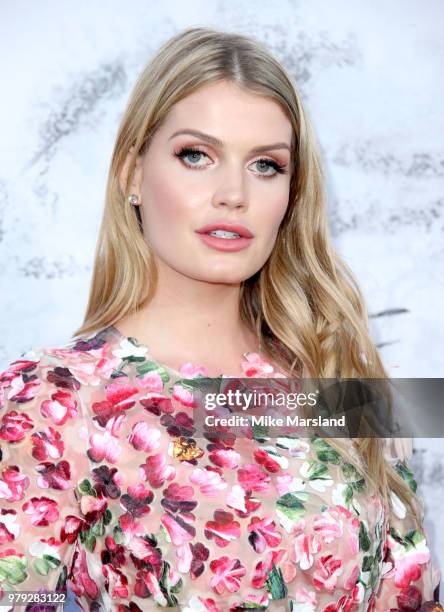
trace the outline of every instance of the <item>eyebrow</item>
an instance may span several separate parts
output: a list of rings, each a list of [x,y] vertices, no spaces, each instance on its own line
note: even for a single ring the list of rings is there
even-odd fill
[[[216,137],[206,134],[198,130],[192,129],[184,129],[174,132],[169,139],[170,140],[176,136],[183,134],[187,134],[195,136],[202,139],[215,146],[222,147],[224,143]],[[253,153],[257,153],[264,152],[269,150],[282,149],[286,149],[290,151],[289,145],[283,142],[268,145],[264,145],[255,147],[250,151]]]

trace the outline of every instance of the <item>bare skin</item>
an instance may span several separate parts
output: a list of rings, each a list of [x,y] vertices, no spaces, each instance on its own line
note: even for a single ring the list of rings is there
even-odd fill
[[[290,158],[292,126],[279,105],[272,100],[247,93],[234,84],[224,81],[203,86],[176,104],[154,136],[144,156],[139,158],[130,192],[139,196],[145,239],[153,251],[159,274],[159,281],[154,298],[143,310],[120,319],[115,325],[123,334],[137,338],[140,343],[147,345],[155,359],[177,370],[187,361],[206,367],[211,377],[223,373],[241,376],[240,362],[245,351],[259,351],[258,339],[242,323],[239,311],[240,283],[261,269],[272,251],[280,224],[287,209],[291,174]],[[246,249],[235,252],[224,252],[208,247],[195,231],[207,224],[222,220],[244,226],[255,235]],[[219,139],[223,144],[210,143],[205,137],[187,134],[174,135],[178,130],[196,130]],[[197,148],[198,152],[180,157],[176,156],[184,146]],[[269,162],[276,162],[285,172],[280,174]],[[268,147],[262,152],[252,152],[256,147]]]

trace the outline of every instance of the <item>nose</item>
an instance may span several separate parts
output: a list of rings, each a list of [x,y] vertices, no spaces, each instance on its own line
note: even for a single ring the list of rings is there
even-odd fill
[[[230,169],[232,170],[225,172],[223,176],[220,177],[220,182],[218,187],[213,194],[212,203],[215,208],[226,207],[230,209],[247,209],[248,207],[246,190],[244,183],[244,178],[241,170]]]

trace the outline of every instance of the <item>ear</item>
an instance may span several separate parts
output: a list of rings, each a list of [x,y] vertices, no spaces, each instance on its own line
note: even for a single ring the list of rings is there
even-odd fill
[[[136,164],[130,184],[128,187],[128,193],[138,195],[140,200],[140,196],[142,181],[142,158],[139,154],[136,160]],[[119,176],[119,184],[123,194],[127,194],[127,182],[130,165],[133,162],[135,150],[133,145],[128,153]]]

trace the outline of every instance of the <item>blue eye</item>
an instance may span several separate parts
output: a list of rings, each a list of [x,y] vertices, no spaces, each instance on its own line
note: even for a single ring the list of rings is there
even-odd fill
[[[174,153],[176,157],[182,160],[189,159],[185,165],[189,167],[195,166],[196,168],[203,169],[205,165],[198,165],[198,162],[201,161],[201,156],[210,157],[204,152],[197,148],[189,146],[184,146],[179,151]],[[271,178],[277,174],[286,174],[285,166],[279,164],[273,160],[262,158],[255,161],[254,164],[261,164],[267,170],[271,167],[275,172],[271,174],[265,174],[265,172],[259,171],[259,176],[266,178]],[[193,158],[196,163],[191,161]]]
[[[196,159],[196,157],[203,156],[209,157],[204,152],[199,150],[200,149],[189,147],[182,147],[179,152],[175,153],[175,156],[181,159],[183,159],[194,156],[194,160],[196,161],[200,161],[200,159]],[[198,164],[192,163],[190,164],[192,165],[196,165]]]
[[[285,174],[286,172],[284,169],[285,167],[272,160],[271,160],[264,158],[260,159],[255,162],[257,164],[264,164],[269,167],[267,168],[272,168],[276,171],[274,172],[281,174]],[[274,174],[272,175],[267,175],[270,176],[274,176]],[[260,173],[263,174],[265,173]]]

